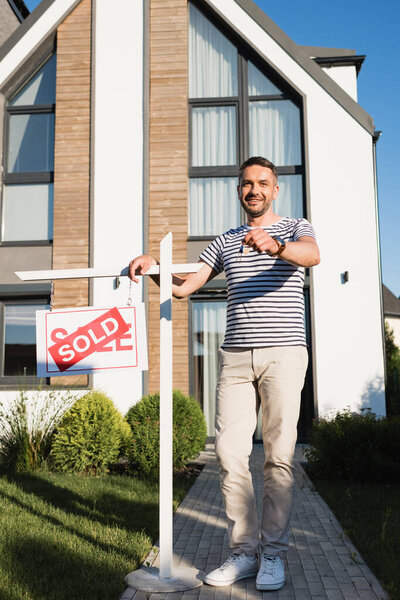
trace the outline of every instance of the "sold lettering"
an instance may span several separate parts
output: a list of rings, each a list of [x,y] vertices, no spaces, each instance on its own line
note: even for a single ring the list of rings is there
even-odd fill
[[[124,335],[130,329],[117,308],[113,308],[84,326],[80,327],[72,334],[64,336],[67,332],[62,329],[54,330],[51,335],[51,340],[55,342],[48,350],[60,371],[63,372],[83,359],[95,352],[100,350],[106,345]]]

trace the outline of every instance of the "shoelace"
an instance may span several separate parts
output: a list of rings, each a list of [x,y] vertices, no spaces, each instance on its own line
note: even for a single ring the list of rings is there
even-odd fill
[[[274,556],[262,555],[260,569],[261,567],[262,572],[264,572],[268,574],[273,574],[277,561],[278,556]]]
[[[240,556],[240,554],[231,554],[223,564],[220,568],[222,570],[228,567],[234,563]]]

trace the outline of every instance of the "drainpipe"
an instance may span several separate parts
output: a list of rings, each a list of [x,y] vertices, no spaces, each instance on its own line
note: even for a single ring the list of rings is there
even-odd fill
[[[385,401],[386,413],[387,411],[387,402],[386,395],[387,375],[385,341],[384,314],[383,299],[382,263],[380,237],[379,216],[378,192],[377,163],[376,145],[382,133],[383,132],[379,130],[374,132],[372,139],[373,143],[372,149],[373,153],[373,166],[374,188],[375,213],[376,231],[378,258],[379,293],[380,303],[381,322],[382,342],[384,373]]]

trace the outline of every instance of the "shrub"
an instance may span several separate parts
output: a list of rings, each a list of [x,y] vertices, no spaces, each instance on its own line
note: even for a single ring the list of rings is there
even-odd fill
[[[79,399],[65,415],[57,428],[52,445],[50,457],[53,465],[56,470],[71,472],[92,473],[97,474],[105,471],[110,464],[116,462],[122,447],[128,445],[128,438],[130,432],[120,413],[114,406],[112,401],[103,393],[92,391]]]
[[[49,454],[52,435],[63,414],[75,400],[71,392],[58,392],[54,391],[46,392],[36,391],[29,394],[24,390],[20,390],[15,400],[6,404],[0,401],[0,462],[7,470],[18,471],[35,470],[45,464]]]
[[[378,418],[372,413],[360,414],[348,411],[338,412],[333,419],[322,418],[314,422],[310,432],[310,448],[305,451],[308,460],[311,473],[314,477],[322,479],[342,479],[358,481],[379,481],[386,482],[399,481],[400,475],[400,418],[388,419]]]
[[[160,394],[156,394],[145,396],[136,404],[129,409],[126,419],[132,430],[133,439],[127,453],[131,466],[147,474],[155,475],[159,467],[160,395]],[[173,464],[175,468],[180,468],[195,457],[204,448],[207,434],[205,418],[199,405],[195,399],[178,391],[173,391]]]

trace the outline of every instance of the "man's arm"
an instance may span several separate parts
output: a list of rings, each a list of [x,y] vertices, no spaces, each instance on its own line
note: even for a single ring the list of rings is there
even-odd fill
[[[190,273],[184,277],[173,275],[172,284],[172,292],[174,297],[179,298],[184,298],[190,295],[199,289],[208,281],[214,278],[218,274],[208,265],[200,261],[202,266],[196,273]],[[130,261],[129,270],[129,278],[133,281],[137,283],[139,282],[137,275],[144,275],[148,270],[152,266],[159,264],[151,255],[142,255]],[[156,284],[159,285],[159,276],[150,276]]]
[[[315,240],[310,236],[300,236],[297,241],[290,242],[286,242],[286,247],[280,255],[280,258],[296,266],[309,267],[314,266],[320,263],[320,255],[318,246]],[[251,247],[260,253],[264,251],[270,255],[274,255],[278,248],[276,241],[264,230],[260,228],[256,228],[247,233],[242,242],[243,244]]]

